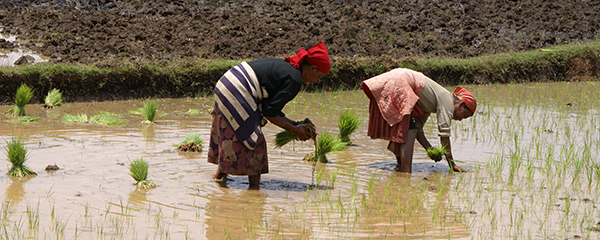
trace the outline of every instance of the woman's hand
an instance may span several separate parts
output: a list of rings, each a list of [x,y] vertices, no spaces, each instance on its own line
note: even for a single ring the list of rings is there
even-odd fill
[[[299,140],[304,141],[311,139],[314,135],[314,134],[309,125],[310,124],[304,124],[304,123],[294,127],[295,131],[293,132],[292,133],[297,136]]]
[[[297,136],[299,140],[304,141],[308,140],[316,136],[316,129],[313,123],[307,118],[302,121],[294,121],[287,118],[287,117],[276,116],[274,117],[266,117],[269,121],[282,128]]]
[[[435,160],[433,161],[438,162],[442,160],[443,158],[443,156],[441,155],[439,156],[437,156],[433,157],[435,156],[430,156],[430,159]]]

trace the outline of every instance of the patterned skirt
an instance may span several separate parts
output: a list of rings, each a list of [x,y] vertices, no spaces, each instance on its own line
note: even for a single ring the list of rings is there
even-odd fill
[[[235,175],[256,175],[268,173],[268,162],[266,142],[262,132],[259,134],[255,149],[253,150],[248,149],[235,135],[232,127],[223,116],[216,104],[212,113],[212,123],[209,147],[208,156],[208,162],[218,165],[219,171],[226,174]]]

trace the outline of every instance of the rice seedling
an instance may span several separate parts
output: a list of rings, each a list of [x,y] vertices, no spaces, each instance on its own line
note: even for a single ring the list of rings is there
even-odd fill
[[[156,116],[157,110],[157,106],[154,100],[148,100],[144,105],[142,109],[140,109],[143,119],[143,122],[148,123],[153,123]]]
[[[67,114],[60,119],[64,122],[79,122],[84,123],[88,122],[88,118],[86,114],[79,114],[75,115]]]
[[[40,120],[40,118],[36,116],[34,116],[26,115],[21,117],[17,120],[20,122],[32,122]]]
[[[96,123],[108,125],[120,125],[124,122],[123,121],[112,116],[107,114],[99,114],[101,115],[96,115],[89,118],[89,122],[92,123]]]
[[[187,113],[192,114],[199,114],[200,110],[199,112],[199,109],[189,109],[187,112]]]
[[[85,114],[80,114],[74,115],[66,114],[60,119],[64,122],[68,122],[89,123],[95,123],[109,125],[120,125],[124,122],[123,121],[112,116],[108,114],[101,114],[90,117],[89,117]]]
[[[191,134],[186,134],[184,141],[177,145],[175,145],[179,151],[184,152],[200,152],[202,151],[202,147],[203,141],[200,134],[189,133]]]
[[[345,111],[340,117],[338,126],[339,128],[339,137],[341,141],[347,144],[352,144],[349,137],[358,127],[361,123],[362,122],[356,113],[355,113],[351,111]]]
[[[52,89],[52,90],[48,92],[47,96],[45,98],[45,103],[43,106],[44,108],[48,108],[50,109],[61,105],[63,100],[62,97],[62,93],[57,89]]]
[[[277,132],[275,139],[275,148],[280,148],[290,142],[297,139],[297,136],[288,131],[282,131],[278,133]]]
[[[431,147],[426,149],[426,152],[428,156],[436,161],[440,161],[448,152],[443,145],[438,147]]]
[[[22,142],[18,138],[13,138],[11,141],[7,142],[7,146],[5,147],[8,160],[12,165],[7,174],[9,176],[19,177],[32,176],[36,176],[37,174],[29,169],[24,163],[25,163],[27,156],[27,150]]]
[[[277,132],[275,139],[275,148],[280,148],[290,142],[297,139],[297,136],[293,134],[288,131],[282,131],[278,133]],[[309,127],[310,132],[311,130],[311,135],[313,135],[313,138],[316,137],[316,128],[314,124],[307,118],[300,122],[300,124],[307,124]]]
[[[147,180],[148,170],[149,166],[148,162],[144,161],[142,157],[139,159],[134,161],[130,163],[130,174],[134,180],[136,180],[135,186],[136,184],[137,188],[140,188],[145,189],[157,187],[155,186],[157,185]]]
[[[14,116],[24,116],[25,114],[24,106],[29,102],[33,95],[33,91],[32,88],[25,84],[22,84],[17,90],[15,98],[15,106],[7,111]]]
[[[337,138],[328,133],[324,133],[319,136],[317,143],[317,147],[316,151],[307,155],[304,159],[306,161],[317,161],[323,163],[327,163],[328,161],[326,154],[331,152],[343,150],[346,146],[346,143],[342,142]]]

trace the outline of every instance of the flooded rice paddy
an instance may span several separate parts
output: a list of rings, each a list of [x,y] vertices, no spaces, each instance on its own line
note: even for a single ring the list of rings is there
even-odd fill
[[[429,160],[420,145],[416,144],[412,175],[397,172],[395,158],[385,148],[387,142],[367,138],[368,101],[361,91],[346,91],[322,93],[302,93],[283,110],[292,120],[308,117],[316,124],[318,132],[337,133],[337,120],[342,111],[353,109],[364,121],[350,137],[355,146],[328,155],[329,163],[314,165],[301,160],[314,149],[311,142],[294,142],[278,149],[273,148],[274,135],[282,130],[270,123],[263,129],[269,144],[270,173],[262,176],[260,190],[248,190],[247,176],[231,176],[226,182],[216,183],[211,178],[217,167],[206,162],[212,97],[193,99],[157,99],[159,113],[154,124],[143,124],[140,116],[130,112],[142,107],[144,101],[69,103],[51,110],[42,109],[40,105],[27,105],[24,112],[42,119],[28,124],[17,122],[9,115],[1,115],[0,135],[2,148],[15,135],[26,141],[29,153],[26,165],[39,174],[35,177],[18,179],[6,177],[10,162],[0,165],[0,202],[0,236],[5,239],[346,239],[597,239],[600,235],[600,213],[596,205],[600,200],[600,139],[598,94],[600,90],[599,82],[556,83],[468,86],[478,99],[478,111],[472,118],[453,123],[452,150],[460,165],[469,169],[468,173],[449,173],[446,163]],[[60,122],[65,114],[94,114],[109,112],[125,122],[122,126]],[[140,158],[150,162],[148,179],[157,184],[157,189],[137,190],[129,173],[129,162]],[[203,153],[179,153],[174,145],[181,143],[189,132],[203,135]],[[433,146],[440,145],[433,114],[424,130]],[[45,171],[45,166],[55,164],[61,168],[56,171]],[[3,113],[12,106],[0,106]]]

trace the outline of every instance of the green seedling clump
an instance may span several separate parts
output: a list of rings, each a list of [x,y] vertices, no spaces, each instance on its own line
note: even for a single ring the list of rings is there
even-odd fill
[[[35,116],[26,115],[21,117],[17,120],[20,122],[32,122],[40,120],[40,118]]]
[[[178,145],[176,145],[179,151],[184,152],[200,152],[202,151],[202,147],[203,141],[200,134],[186,134],[185,140],[183,141]]]
[[[62,121],[65,122],[91,123],[95,123],[109,125],[119,125],[123,123],[124,122],[108,114],[101,114],[93,116],[88,118],[89,117],[85,114],[81,114],[73,115],[67,114],[62,117]]]
[[[145,161],[141,158],[130,163],[130,174],[135,181],[136,181],[135,185],[139,188],[145,189],[157,187],[155,186],[157,185],[147,180],[147,178],[149,166],[148,162]]]
[[[361,123],[361,122],[360,118],[356,115],[356,113],[350,111],[346,111],[340,116],[339,123],[339,137],[341,141],[347,144],[352,144],[349,137],[358,127]]]
[[[432,159],[436,160],[436,162],[441,160],[444,155],[449,153],[448,152],[443,145],[439,147],[433,147],[426,149],[426,152],[428,156]]]
[[[156,116],[157,110],[157,106],[154,100],[149,100],[149,101],[145,103],[142,109],[140,109],[143,119],[143,122],[149,123],[153,123]]]
[[[288,131],[284,131],[277,133],[275,139],[275,148],[280,148],[290,142],[297,139],[297,136],[293,134]]]
[[[24,145],[20,140],[13,138],[11,141],[7,142],[6,153],[8,160],[12,165],[7,174],[9,176],[19,177],[32,176],[36,176],[37,174],[29,169],[24,163],[27,157],[27,150]]]
[[[61,105],[63,100],[62,97],[62,93],[57,89],[52,89],[45,98],[45,103],[43,107],[46,108],[53,108]]]
[[[288,131],[284,131],[277,133],[275,139],[275,148],[280,148],[290,142],[297,139],[297,136],[293,134]],[[299,124],[307,124],[309,127],[311,134],[314,137],[312,138],[316,137],[316,128],[314,124],[307,118],[300,122]]]
[[[15,106],[7,111],[14,116],[24,116],[25,114],[24,106],[29,102],[33,95],[33,91],[30,87],[25,84],[22,84],[17,90],[15,98]]]
[[[328,133],[324,133],[319,136],[317,144],[317,148],[315,152],[309,154],[303,159],[306,161],[317,161],[323,163],[327,163],[328,161],[326,154],[331,152],[343,150],[347,145],[339,139],[333,136]]]

